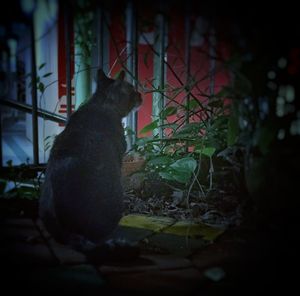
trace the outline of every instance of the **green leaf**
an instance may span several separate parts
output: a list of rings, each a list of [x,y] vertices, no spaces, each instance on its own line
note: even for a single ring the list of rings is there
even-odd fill
[[[186,140],[195,141],[196,139],[195,140],[195,135],[194,135],[191,133],[182,133],[178,134],[173,134],[171,140],[177,141],[177,140],[181,141],[179,140]]]
[[[44,150],[47,151],[52,148],[53,144],[49,143],[46,145],[45,144]]]
[[[168,167],[160,172],[159,171],[159,175],[163,178],[167,180],[176,181],[180,183],[186,184],[190,179],[193,173],[197,166],[197,164],[196,160],[191,157],[186,157],[178,160]],[[153,164],[158,163],[162,164],[163,161],[167,165],[173,160],[169,157],[163,158],[156,157],[157,162],[153,160]]]
[[[48,135],[50,136],[46,136],[44,139],[44,143],[45,142],[53,137],[53,135]]]
[[[199,122],[200,123],[196,123],[195,122],[186,124],[175,134],[173,135],[176,136],[182,134],[190,134],[190,133],[194,134],[198,134],[200,129],[203,128],[204,128],[204,124]]]
[[[167,170],[169,171],[164,171],[159,173],[159,175],[163,178],[167,180],[176,181],[180,183],[181,183],[185,184],[189,182],[192,175],[192,173],[188,171],[178,171],[171,169]]]
[[[203,155],[210,157],[213,157],[211,156],[215,153],[216,149],[213,147],[204,147],[206,148],[202,149],[202,151],[201,151]]]
[[[45,88],[44,84],[41,82],[39,82],[38,87],[39,90],[42,94],[44,92]]]
[[[137,138],[136,141],[136,145],[141,146],[143,146],[152,141],[153,141],[153,137],[143,137],[141,138]]]
[[[52,72],[49,72],[43,75],[44,78],[49,76],[53,74]]]
[[[161,111],[160,116],[161,119],[165,119],[169,116],[173,115],[177,113],[177,107],[173,106],[170,106]]]
[[[153,158],[148,161],[147,164],[151,166],[159,166],[166,165],[170,164],[173,160],[170,156],[160,156]]]
[[[38,68],[40,71],[46,64],[46,63],[42,63]]]
[[[159,175],[161,177],[164,179],[174,181],[174,179],[173,174],[172,174],[169,172],[160,172]]]
[[[174,172],[173,176],[174,180],[180,183],[186,184],[187,183],[188,183],[191,177],[191,173],[190,172],[186,172],[184,171],[180,172],[176,171],[177,172]]]
[[[178,182],[185,184],[190,180],[192,174],[191,172],[183,171],[175,171],[173,175],[174,180],[176,180]]]
[[[160,127],[166,129],[164,128],[169,128],[175,130],[178,128],[178,124],[174,123],[166,123],[168,124],[163,124],[158,127]]]
[[[182,158],[173,163],[170,167],[179,172],[184,172],[182,171],[193,173],[195,170],[197,166],[197,162],[194,158],[190,157],[184,157],[186,158]]]
[[[220,115],[216,118],[214,119],[212,123],[212,127],[215,129],[224,127],[226,126],[227,128],[227,122],[228,124],[229,116],[227,115],[222,115],[224,114]]]
[[[120,68],[115,74],[113,78],[115,79],[119,79],[120,75],[123,71],[123,68]]]
[[[152,131],[158,127],[158,125],[159,119],[156,120],[145,126],[143,126],[145,127],[141,129],[139,133],[141,134],[146,133],[150,131]]]
[[[22,198],[26,199],[33,200],[38,198],[38,193],[36,189],[34,187],[20,186],[19,188],[15,188],[10,191],[12,191],[16,190],[18,195]]]
[[[199,104],[197,100],[196,99],[193,99],[189,100],[186,106],[186,109],[191,110],[193,110],[197,108],[198,106],[199,108]]]

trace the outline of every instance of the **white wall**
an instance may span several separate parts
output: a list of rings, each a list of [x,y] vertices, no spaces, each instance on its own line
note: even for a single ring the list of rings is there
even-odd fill
[[[46,63],[44,67],[40,69],[37,69],[37,74],[40,78],[41,82],[45,85],[45,90],[43,94],[38,90],[38,107],[58,114],[59,105],[58,104],[58,41],[57,8],[57,1],[50,1],[42,0],[37,2],[37,7],[34,16],[36,60],[37,68],[45,62]],[[45,150],[45,139],[49,136],[53,136],[59,134],[63,128],[58,126],[58,123],[53,122],[40,118],[38,119],[39,139],[39,146],[40,162],[46,162],[48,158],[50,149]],[[32,118],[29,113],[26,117],[26,134],[29,139],[32,140]],[[26,94],[27,102],[31,104],[31,90],[29,87]],[[30,72],[31,63],[29,58],[26,63],[26,72]],[[49,72],[53,73],[47,77],[41,77]],[[30,58],[30,48],[28,53]]]

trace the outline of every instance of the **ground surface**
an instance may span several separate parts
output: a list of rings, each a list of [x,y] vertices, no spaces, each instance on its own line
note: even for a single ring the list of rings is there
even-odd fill
[[[0,248],[2,272],[1,276],[2,288],[11,293],[17,292],[45,295],[153,295],[158,294],[171,295],[226,295],[232,293],[243,295],[258,294],[269,291],[273,287],[285,289],[285,294],[292,286],[296,275],[289,266],[294,261],[297,250],[291,245],[287,245],[285,240],[272,231],[242,226],[228,229],[222,233],[213,233],[214,241],[206,240],[204,236],[196,235],[192,238],[182,235],[162,231],[155,226],[152,230],[149,225],[144,228],[124,226],[130,223],[124,219],[116,236],[139,244],[141,251],[139,258],[126,264],[122,261],[108,262],[101,265],[91,264],[83,255],[55,242],[44,230],[39,220],[35,220],[36,204],[32,202],[14,203],[6,201],[1,201],[1,243]],[[46,241],[41,238],[41,231],[45,235]]]

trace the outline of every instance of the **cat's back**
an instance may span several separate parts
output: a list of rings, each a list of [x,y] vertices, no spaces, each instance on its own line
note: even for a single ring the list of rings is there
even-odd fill
[[[139,93],[133,92],[133,88],[122,82],[109,79],[100,72],[98,86],[98,90],[88,102],[77,110],[71,117],[65,129],[56,139],[51,151],[40,201],[40,215],[50,233],[58,239],[67,242],[69,235],[74,234],[82,236],[92,241],[99,242],[111,234],[117,226],[123,210],[121,178],[121,160],[126,148],[126,144],[122,124],[122,117],[126,116],[136,104],[140,104],[141,100]]]

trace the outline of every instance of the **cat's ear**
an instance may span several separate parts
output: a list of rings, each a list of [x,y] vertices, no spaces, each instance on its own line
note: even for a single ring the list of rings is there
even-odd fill
[[[126,78],[125,77],[126,74],[124,70],[121,70],[121,71],[118,76],[118,79],[122,81]]]

